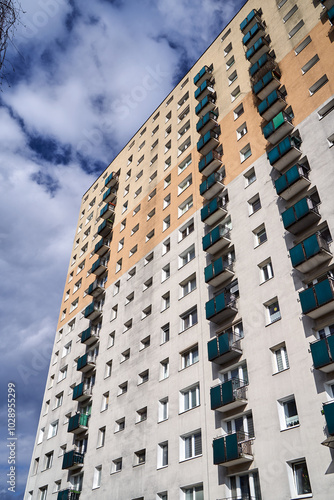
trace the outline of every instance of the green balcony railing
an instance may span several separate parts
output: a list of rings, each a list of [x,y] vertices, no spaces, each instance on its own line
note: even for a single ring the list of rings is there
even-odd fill
[[[212,215],[220,209],[225,209],[226,211],[227,203],[220,197],[218,196],[215,198],[206,205],[201,209],[201,221],[204,222]]]
[[[76,385],[73,389],[72,400],[76,400],[77,399],[83,395],[84,387],[84,382],[79,383],[81,384]]]
[[[235,351],[241,352],[241,339],[235,335],[232,335],[228,332],[226,332],[210,340],[207,345],[208,353],[208,361],[214,361],[222,357],[223,360],[224,355],[229,354],[233,350],[237,350]]]
[[[85,414],[79,414],[79,413],[69,418],[68,426],[68,432],[72,432],[80,428],[80,426],[84,427],[88,427],[88,421],[90,416]]]
[[[195,108],[195,112],[197,116],[209,103],[211,103],[215,104],[215,100],[212,96],[208,95],[203,99],[203,100],[199,102],[199,103]]]
[[[284,139],[276,146],[267,153],[267,157],[269,161],[272,166],[281,158],[286,154],[293,148],[295,148],[299,149],[301,144],[301,140],[297,137],[293,136],[289,136]]]
[[[220,275],[225,271],[227,270],[232,271],[233,269],[233,263],[226,260],[224,260],[223,255],[216,260],[212,263],[205,267],[204,272],[205,278],[205,282],[208,283],[214,278]]]
[[[333,436],[334,434],[334,401],[332,401],[327,403],[323,404],[323,409],[327,425],[328,431],[329,434]]]
[[[292,124],[292,118],[288,114],[283,111],[282,111],[276,115],[262,130],[264,137],[267,139],[277,130],[283,125],[287,122]]]
[[[111,195],[115,195],[116,197],[116,192],[114,188],[112,187],[111,187],[104,193],[103,197],[103,201],[107,201],[105,200]]]
[[[95,357],[90,353],[86,353],[78,359],[77,364],[77,370],[79,371],[86,367],[87,367],[87,365],[91,363],[95,363]]]
[[[200,71],[200,72],[195,75],[194,80],[193,80],[195,85],[207,74],[211,74],[212,71],[210,67],[206,66],[204,66]]]
[[[217,133],[212,130],[209,130],[197,143],[197,151],[201,152],[200,151],[207,143],[213,139],[218,140],[219,137]]]
[[[214,439],[213,442],[213,460],[215,465],[222,464],[229,465],[229,462],[235,462],[235,463],[252,460],[252,449],[251,444],[252,442],[247,434],[243,432],[236,432]],[[241,459],[246,456],[248,457],[244,460]]]
[[[211,409],[214,410],[218,409],[224,406],[229,405],[237,400],[243,402],[247,399],[246,396],[247,387],[246,382],[238,378],[233,378],[229,380],[210,389],[210,393]]]
[[[222,292],[217,295],[212,299],[205,303],[206,313],[206,319],[209,320],[215,316],[228,308],[235,306],[235,298],[231,298],[231,294],[226,292]]]
[[[205,80],[196,90],[194,94],[196,100],[197,99],[198,99],[202,93],[203,92],[207,89],[212,89],[212,92],[214,92],[214,90],[211,86],[213,85],[213,83],[212,79],[208,80]]]
[[[329,252],[329,247],[327,242],[323,239],[319,233],[315,233],[300,243],[291,248],[289,251],[293,267],[296,267],[300,265],[310,259],[324,250]]]
[[[201,174],[203,170],[213,162],[216,160],[217,162],[221,163],[221,155],[216,151],[210,151],[199,163],[199,171]]]
[[[267,41],[262,37],[261,37],[247,50],[246,55],[246,59],[249,60],[261,49],[264,47],[268,47],[269,45]]]
[[[280,80],[281,74],[277,71],[270,71],[265,74],[263,78],[256,83],[253,87],[253,91],[256,95],[257,94],[263,89],[271,82],[275,79]]]
[[[81,453],[76,452],[75,450],[72,450],[64,454],[63,459],[62,465],[62,469],[68,469],[76,465],[78,465],[83,464],[84,460],[84,455]]]
[[[279,195],[298,181],[302,179],[308,179],[308,171],[304,165],[296,164],[288,170],[275,181],[275,186],[277,194]]]
[[[105,180],[105,186],[109,186],[107,185],[109,184],[113,181],[115,183],[117,182],[118,178],[117,174],[114,172],[112,172]]]
[[[100,211],[100,217],[102,217],[108,212],[111,216],[115,209],[115,204],[108,202]]]
[[[264,32],[265,29],[263,24],[260,22],[258,22],[254,24],[254,25],[244,36],[242,40],[243,44],[246,45],[258,34],[262,32]]]
[[[218,114],[212,111],[210,111],[204,115],[198,122],[196,125],[196,128],[197,132],[200,132],[203,127],[211,120],[217,121]]]
[[[102,236],[106,236],[109,232],[110,233],[113,227],[113,223],[112,222],[108,220],[104,220],[98,227],[98,231],[97,229],[98,234]]]
[[[94,312],[99,311],[101,312],[99,307],[97,303],[93,302],[90,304],[85,308],[84,317],[87,318],[93,314]]]
[[[334,298],[334,287],[332,278],[328,278],[308,288],[299,293],[299,296],[303,313],[308,314],[317,309],[329,303],[333,302]]]
[[[279,90],[275,89],[258,105],[258,111],[260,115],[262,115],[275,103],[279,100],[283,100],[284,102],[284,97],[282,93]]]
[[[229,239],[230,237],[230,230],[223,225],[219,225],[215,227],[215,228],[202,238],[202,242],[203,250],[206,251],[214,244],[220,240],[221,238],[225,238]]]
[[[200,184],[200,195],[202,196],[213,187],[216,183],[221,182],[223,181],[224,177],[223,173],[221,172],[214,172],[208,177]]]
[[[334,363],[334,335],[316,341],[311,343],[310,346],[313,362],[314,368],[319,369],[326,367]],[[329,371],[325,369],[324,371]]]
[[[281,214],[284,226],[285,229],[290,230],[291,226],[292,226],[297,222],[311,213],[315,213],[318,214],[318,207],[312,199],[308,197],[304,197],[291,207],[286,210]]]
[[[254,20],[256,15],[258,14],[256,10],[254,9],[253,9],[242,22],[240,25],[240,30],[243,31],[248,27],[251,22],[252,21]]]
[[[57,496],[57,500],[80,500],[80,494],[81,492],[77,490],[67,489],[66,489],[58,492]]]
[[[250,67],[249,72],[252,77],[254,76],[256,72],[268,62],[270,56],[266,53],[262,56]]]
[[[328,18],[330,21],[332,25],[334,22],[334,6],[332,6],[328,11],[327,13],[328,17]]]

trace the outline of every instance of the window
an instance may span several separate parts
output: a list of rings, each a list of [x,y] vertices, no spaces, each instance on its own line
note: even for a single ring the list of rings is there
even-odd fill
[[[115,332],[113,332],[109,334],[108,339],[108,344],[107,348],[109,348],[113,346],[115,342]]]
[[[147,290],[148,288],[152,286],[153,282],[153,278],[152,277],[150,278],[144,282],[143,287],[143,291]]]
[[[129,257],[131,257],[137,252],[138,246],[139,245],[135,245],[134,247],[130,249],[129,253]]]
[[[142,318],[140,319],[144,319],[150,315],[152,311],[152,307],[151,305],[142,310]]]
[[[67,366],[63,368],[59,371],[58,378],[58,382],[59,382],[65,379],[67,375]]]
[[[45,427],[44,427],[40,429],[38,439],[37,444],[40,444],[43,440],[44,439]]]
[[[281,319],[281,315],[279,305],[277,298],[276,298],[271,301],[270,302],[265,304],[266,311],[267,317],[267,324],[270,324]]]
[[[162,268],[162,282],[169,278],[170,276],[170,264],[168,264]]]
[[[231,52],[232,48],[232,44],[231,42],[225,47],[224,52],[224,57],[225,57]]]
[[[120,290],[120,281],[119,281],[115,283],[114,286],[113,294],[114,296],[118,294]]]
[[[149,370],[147,369],[138,375],[138,385],[140,385],[148,381],[149,379]]]
[[[134,197],[135,198],[140,195],[140,194],[142,191],[142,187],[138,188],[135,192]]]
[[[187,350],[182,353],[181,354],[181,369],[187,368],[188,367],[197,362],[198,362],[199,357],[198,352],[198,346],[196,343],[196,345]]]
[[[231,102],[232,102],[239,96],[241,92],[240,90],[240,86],[237,86],[231,93]]]
[[[226,63],[226,70],[229,70],[235,62],[234,56],[232,56]]]
[[[329,147],[333,147],[334,143],[334,134],[333,134],[327,138],[327,140]]]
[[[73,288],[73,293],[74,293],[79,289],[81,288],[82,282],[82,278],[77,282],[76,282]]]
[[[166,189],[171,183],[171,174],[169,174],[164,180],[164,189]]]
[[[140,133],[139,137],[142,137],[143,135],[146,131],[146,127],[144,127]]]
[[[146,236],[146,242],[150,241],[154,236],[155,232],[155,231],[154,229],[150,231]]]
[[[150,176],[149,181],[150,184],[157,176],[157,171],[156,171]]]
[[[135,181],[138,181],[141,177],[143,174],[143,170],[141,170],[136,176]]]
[[[182,98],[178,101],[178,105],[177,107],[179,108],[188,100],[189,96],[189,91],[187,91]]]
[[[244,122],[239,128],[238,126],[237,133],[237,138],[238,140],[242,138],[248,132],[246,122]]]
[[[163,221],[163,231],[167,230],[170,226],[170,222],[171,218],[169,214]]]
[[[181,204],[179,205],[178,210],[178,217],[180,217],[186,213],[193,205],[193,196],[191,195],[190,197]]]
[[[304,21],[302,20],[300,21],[299,21],[295,27],[289,32],[289,38],[291,38],[301,29],[304,24]]]
[[[120,271],[122,268],[122,259],[119,259],[116,263],[116,273]]]
[[[317,53],[315,56],[314,56],[301,68],[302,74],[304,74],[308,71],[319,61],[319,57]]]
[[[161,422],[168,419],[168,397],[161,399],[159,402],[158,421]]]
[[[123,238],[119,241],[118,246],[118,251],[122,250],[122,249],[124,246],[124,238]]]
[[[61,394],[56,395],[55,401],[55,405],[54,408],[57,408],[61,406],[63,402],[63,392],[59,393]]]
[[[230,86],[238,77],[236,69],[235,71],[233,71],[228,77],[228,81]]]
[[[154,216],[156,212],[155,208],[153,209],[149,212],[147,216],[147,220],[149,220]]]
[[[167,208],[170,204],[171,202],[171,194],[169,194],[164,198],[163,203],[163,209]]]
[[[136,267],[133,268],[128,271],[128,278],[127,278],[128,280],[132,278],[134,275],[135,277],[136,271]]]
[[[140,349],[138,350],[142,350],[148,348],[150,345],[150,336],[145,337],[143,340],[140,341]]]
[[[284,430],[294,426],[299,425],[299,419],[295,400],[294,395],[287,397],[278,401],[279,416],[280,422],[281,430]]]
[[[47,494],[48,486],[44,486],[40,488],[39,489],[39,496],[38,500],[46,500],[47,496]]]
[[[63,347],[62,358],[68,355],[71,351],[72,342],[71,341],[69,342],[64,346]]]
[[[118,391],[118,395],[121,395],[127,392],[128,383],[126,382],[125,382],[121,384],[120,383]]]
[[[300,496],[305,499],[304,495],[312,496],[312,492],[309,475],[306,462],[304,458],[292,462],[288,462],[289,471],[292,481],[290,481],[291,496],[295,498]]]
[[[143,155],[138,159],[137,163],[137,167],[141,162],[142,164],[142,162],[144,159],[144,155]]]
[[[160,380],[163,380],[169,377],[169,358],[166,358],[166,359],[160,362]]]
[[[158,125],[153,129],[152,133],[152,137],[159,129],[159,125]]]
[[[154,189],[148,196],[148,201],[150,201],[156,194],[156,189]]]
[[[274,274],[273,273],[273,269],[271,260],[269,257],[269,259],[258,265],[258,266],[260,270],[260,282],[263,283],[267,281],[272,278],[273,278]]]
[[[54,486],[53,493],[60,491],[61,485],[61,480],[58,480],[54,482]]]
[[[131,176],[131,170],[130,168],[126,174],[126,176],[125,180],[128,180]]]
[[[130,348],[121,353],[121,361],[120,361],[121,363],[129,359],[130,359]]]
[[[144,421],[147,420],[147,407],[145,407],[138,410],[137,409],[136,416],[136,423],[139,423]]]
[[[178,116],[178,123],[179,123],[189,114],[190,110],[189,104]]]
[[[146,461],[146,450],[144,449],[139,451],[138,451],[134,453],[134,466],[136,466],[144,464]]]
[[[36,458],[34,461],[33,475],[37,474],[39,463],[39,458]]]
[[[111,321],[117,318],[118,309],[118,305],[114,305],[116,306],[112,307],[111,312],[111,319],[110,319]]]
[[[49,439],[57,435],[59,421],[57,420],[53,422],[52,422],[49,427],[48,435],[47,439]]]
[[[163,344],[169,341],[170,337],[170,326],[168,322],[167,324],[161,327],[161,344]]]
[[[190,221],[179,230],[179,241],[183,240],[185,238],[194,231],[194,221],[192,218]]]
[[[97,447],[103,447],[105,443],[105,441],[106,427],[101,427],[98,432],[98,438]]]
[[[201,483],[200,485],[183,487],[181,490],[182,494],[182,500],[203,500],[203,486]]]
[[[252,184],[252,183],[256,181],[256,176],[254,168],[252,167],[245,175],[244,173],[245,181],[245,187],[247,187]]]
[[[44,470],[49,469],[52,467],[53,455],[53,451],[48,453],[45,456],[45,463]]]
[[[328,82],[328,78],[326,74],[325,74],[314,84],[309,88],[309,91],[311,96],[315,93],[324,85]]]
[[[312,41],[310,36],[307,36],[295,49],[295,54],[297,55]]]
[[[169,238],[163,242],[162,245],[162,255],[164,255],[170,251],[170,238]]]
[[[180,156],[191,144],[191,137],[189,136],[182,144],[178,146],[178,152],[177,156]]]
[[[181,332],[185,331],[188,328],[196,324],[198,320],[197,315],[197,306],[195,306],[195,307],[180,316],[181,322]]]
[[[168,500],[168,494],[166,490],[165,492],[161,492],[157,494],[157,500]]]
[[[179,255],[179,268],[183,267],[185,265],[193,259],[195,258],[195,245],[193,244],[187,249]]]
[[[181,391],[180,392],[180,413],[194,408],[200,405],[200,392],[199,385],[198,383],[194,385]]]
[[[111,376],[112,368],[112,360],[111,360],[107,362],[105,366],[105,371],[104,378],[107,378]]]
[[[261,207],[261,204],[259,194],[257,194],[249,200],[248,201],[249,215],[251,215],[258,211]]]
[[[178,186],[178,195],[179,195],[187,189],[192,183],[192,174],[189,174]]]
[[[122,469],[122,458],[119,458],[112,461],[111,472],[112,473],[120,472]]]
[[[184,297],[190,293],[195,289],[196,289],[196,274],[194,274],[182,282],[180,284],[181,294],[181,298]]]
[[[193,458],[202,454],[202,452],[201,429],[190,434],[185,435],[181,436],[180,460],[186,460],[190,458]]]
[[[126,220],[125,218],[122,222],[121,220],[120,228],[120,232],[121,232],[125,229],[126,225]]]
[[[123,332],[124,333],[130,329],[131,327],[132,329],[132,319],[129,320],[124,323]]]
[[[127,211],[128,207],[128,201],[124,203],[122,209],[122,214]]]
[[[256,247],[267,241],[267,237],[266,230],[264,224],[261,225],[261,226],[254,230],[253,231],[255,243],[255,247]]]
[[[238,119],[244,112],[243,104],[241,104],[234,110],[233,114],[234,112],[234,120]]]
[[[178,168],[178,174],[182,173],[191,163],[192,162],[192,158],[190,154],[186,159],[181,162]]]
[[[92,489],[99,488],[101,484],[101,477],[102,469],[102,465],[95,467],[94,472],[93,484]]]
[[[283,18],[283,23],[286,23],[298,9],[298,6],[297,5],[293,5],[295,6],[291,9],[290,10]]]
[[[170,157],[166,159],[164,163],[164,170],[168,169],[171,165],[171,157]]]
[[[140,210],[141,209],[141,205],[140,204],[134,209],[133,214],[133,216],[137,214]]]
[[[119,432],[124,430],[125,428],[125,417],[123,417],[115,422],[115,432]]]
[[[284,342],[282,345],[276,347],[271,349],[273,355],[274,367],[274,373],[277,373],[285,370],[289,368],[289,362],[286,347]]]
[[[250,144],[247,144],[240,152],[240,161],[242,162],[249,158],[251,155],[252,154]]]
[[[160,443],[158,444],[157,463],[157,468],[159,468],[166,467],[168,464],[168,442],[163,442],[165,443]]]
[[[166,154],[169,150],[170,152],[171,146],[171,141],[168,141],[168,143],[166,143],[164,153]],[[167,130],[166,133],[167,135]]]
[[[105,393],[104,393],[102,397],[101,410],[101,412],[106,410],[108,409],[109,401],[109,391]]]
[[[70,312],[71,312],[77,308],[78,306],[79,299],[77,298],[76,300],[72,302],[70,308]]]
[[[155,114],[152,120],[153,122],[160,116],[160,112],[157,112],[156,115]]]

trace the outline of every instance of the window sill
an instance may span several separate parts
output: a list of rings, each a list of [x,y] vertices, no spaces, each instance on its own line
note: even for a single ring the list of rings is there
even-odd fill
[[[269,278],[268,279],[261,282],[259,286],[260,286],[268,282],[274,278],[274,276],[273,276]]]
[[[265,327],[267,327],[271,325],[276,323],[282,319],[281,317],[271,322],[266,324]]]
[[[261,246],[269,240],[266,240],[256,245],[254,248],[255,249]]]
[[[273,376],[286,371],[290,369],[290,367],[286,368],[285,368],[272,374]]]
[[[184,295],[178,299],[179,301],[188,296],[194,291],[198,288],[196,286],[194,289]]]
[[[186,458],[179,461],[179,463],[187,462],[191,460],[199,458],[203,456],[201,453],[200,455],[199,455],[192,457]]]
[[[280,432],[284,432],[292,429],[300,427],[300,423],[293,426],[289,427],[288,427],[284,429],[281,429]],[[304,498],[305,497],[301,497],[299,498]],[[298,498],[300,497],[296,497]]]
[[[185,367],[179,369],[178,371],[181,372],[189,368],[194,365],[196,365],[199,361],[199,360]]]
[[[313,495],[311,492],[310,494],[306,494],[300,495],[296,497],[291,498],[291,500],[299,500],[307,498],[312,498],[313,496]]]
[[[196,408],[200,407],[200,404],[199,404],[195,406],[186,410],[184,410],[180,412],[179,411],[179,415],[185,414],[186,413]]]
[[[179,332],[179,334],[181,334],[188,330],[194,326],[198,324],[198,322],[197,322],[192,325]]]
[[[145,462],[138,464],[134,464],[133,467],[137,467],[141,466],[145,464]]]

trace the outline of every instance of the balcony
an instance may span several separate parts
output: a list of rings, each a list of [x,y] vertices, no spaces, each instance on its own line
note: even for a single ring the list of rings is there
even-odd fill
[[[303,273],[308,273],[327,262],[333,257],[329,249],[329,245],[319,233],[315,233],[300,243],[289,250],[292,266],[299,271]]]
[[[73,450],[72,451],[65,453],[63,457],[62,468],[63,469],[72,470],[76,469],[81,468],[83,467],[84,457],[84,455]]]
[[[211,78],[204,81],[196,90],[194,94],[195,98],[195,99],[200,100],[204,99],[205,97],[209,95],[213,97],[215,97],[215,91],[213,87],[214,83],[214,79],[212,76]]]
[[[207,345],[208,351],[208,360],[215,363],[220,364],[224,364],[240,357],[242,353],[241,344],[241,338],[235,335],[226,332],[210,340]]]
[[[328,11],[327,13],[328,17],[329,20],[332,25],[334,24],[334,4]]]
[[[292,123],[292,118],[288,114],[282,111],[272,119],[262,130],[264,137],[273,145],[282,140],[287,134],[291,133],[294,127]]]
[[[89,286],[87,292],[87,294],[93,296],[93,297],[97,297],[102,294],[105,290],[104,282],[97,280],[96,280],[91,284]]]
[[[198,116],[202,117],[208,112],[213,110],[216,106],[216,101],[214,97],[207,95],[195,108],[195,112]]]
[[[100,213],[100,217],[104,219],[109,219],[113,217],[114,217],[115,211],[115,205],[116,204],[108,202],[101,210]]]
[[[212,225],[216,224],[227,215],[228,211],[227,210],[227,204],[223,197],[218,196],[211,201],[201,209],[201,221],[208,225]]]
[[[244,34],[246,30],[250,30],[254,25],[255,23],[260,21],[260,16],[259,12],[255,9],[253,9],[243,21],[240,25],[240,29]]]
[[[284,226],[284,228],[293,234],[297,234],[307,229],[312,225],[318,222],[321,217],[318,210],[318,205],[309,197],[304,197],[299,201],[291,207],[286,210],[281,214]]]
[[[107,269],[107,261],[108,260],[99,258],[98,260],[93,263],[92,267],[91,272],[97,276],[98,276],[104,273]]]
[[[213,460],[215,465],[221,465],[227,467],[235,466],[241,464],[253,462],[252,445],[252,441],[247,434],[239,430],[238,432],[230,434],[214,439],[213,444]]]
[[[224,260],[223,255],[209,265],[204,269],[205,278],[205,282],[210,285],[216,287],[220,286],[226,282],[230,279],[234,277],[233,263],[228,261]]]
[[[222,160],[221,162],[222,155],[216,151],[210,151],[210,153],[203,158],[202,159],[199,163],[199,172],[203,175],[207,177],[210,175],[222,165]]]
[[[109,249],[110,247],[109,242],[105,241],[103,238],[95,245],[94,249],[94,253],[100,256],[104,255]]]
[[[268,61],[272,60],[272,58],[267,54],[269,53],[265,53],[261,58],[252,65],[249,69],[250,76],[253,77],[259,69],[265,65]]]
[[[292,136],[288,136],[282,141],[274,148],[267,153],[267,157],[271,165],[277,170],[281,172],[283,170],[290,164],[295,161],[300,157],[302,153],[299,148],[301,144],[301,140],[297,137]]]
[[[206,66],[205,66],[201,69],[199,73],[196,74],[193,81],[196,86],[200,86],[208,77],[208,76],[212,74],[212,64],[210,67]]]
[[[323,405],[323,410],[325,417],[327,425],[328,433],[332,436],[334,436],[334,401],[331,401],[324,404]]]
[[[79,401],[81,402],[90,399],[92,395],[92,387],[90,386],[85,386],[84,382],[79,383],[81,384],[76,385],[73,389],[72,400]]]
[[[310,346],[313,362],[314,368],[326,373],[334,371],[334,336],[330,336],[311,343]]]
[[[289,200],[295,196],[300,192],[310,186],[310,182],[308,178],[308,173],[309,171],[304,165],[296,164],[288,170],[281,176],[275,181],[275,185],[276,191],[279,196],[285,200]]]
[[[231,294],[227,292],[221,292],[212,299],[205,304],[206,312],[206,319],[217,324],[219,324],[237,313],[236,302],[235,297]]]
[[[332,278],[328,278],[308,288],[299,293],[300,300],[303,314],[307,315],[314,319],[318,319],[329,313],[333,313],[334,309],[334,286]]]
[[[197,143],[197,150],[200,154],[205,155],[206,155],[212,150],[216,148],[219,144],[219,135],[215,132],[213,130],[209,130]]]
[[[88,421],[90,416],[89,415],[77,413],[73,416],[69,418],[68,425],[68,432],[72,432],[76,434],[78,434],[84,432],[88,430]]]
[[[96,356],[95,356],[90,352],[89,352],[80,357],[77,362],[77,371],[86,372],[87,372],[95,368],[96,364]]]
[[[248,47],[251,42],[255,43],[260,37],[265,35],[265,26],[260,22],[256,22],[253,26],[244,36],[242,40],[244,46]]]
[[[246,59],[252,64],[270,50],[268,41],[265,38],[261,37],[247,50],[246,55]]]
[[[98,226],[98,230],[97,231],[100,236],[105,237],[108,235],[109,235],[113,228],[113,222],[106,220]]]
[[[99,336],[97,332],[92,329],[94,328],[90,327],[89,327],[81,333],[81,343],[85,344],[86,345],[90,345],[94,343],[98,340],[99,340]]]
[[[214,130],[213,129],[218,126],[217,120],[218,116],[217,112],[211,111],[207,113],[197,122],[196,129],[199,134],[204,135],[210,130]]]
[[[268,121],[272,119],[281,111],[287,106],[286,102],[283,95],[280,91],[276,89],[267,96],[258,106],[258,112],[264,119]]]
[[[246,394],[247,388],[246,382],[238,378],[233,378],[225,382],[213,387],[210,390],[211,409],[223,412],[229,412],[227,411],[238,409],[243,406],[247,405],[247,398]]]
[[[212,174],[200,184],[200,195],[204,197],[204,198],[208,200],[212,198],[218,194],[224,187],[223,180],[225,176],[223,172],[216,172]]]
[[[102,311],[99,305],[97,304],[99,303],[93,302],[85,308],[84,316],[85,318],[90,320],[94,320],[101,316],[102,315]]]
[[[281,84],[280,81],[281,76],[278,71],[272,70],[274,71],[268,71],[261,80],[258,81],[253,87],[253,91],[257,96],[258,98],[262,100],[269,96],[274,90],[279,88]]]
[[[116,198],[117,192],[115,188],[110,188],[104,193],[103,198],[103,202],[110,203],[108,202],[112,203],[115,202]]]
[[[106,178],[105,183],[105,187],[110,188],[115,187],[118,181],[118,175],[114,172],[113,172]]]
[[[57,500],[80,500],[80,494],[81,492],[76,490],[70,489],[66,489],[58,492],[57,496]]]
[[[231,242],[230,235],[230,230],[222,224],[220,224],[202,238],[202,242],[203,250],[213,255],[224,248],[227,248]]]

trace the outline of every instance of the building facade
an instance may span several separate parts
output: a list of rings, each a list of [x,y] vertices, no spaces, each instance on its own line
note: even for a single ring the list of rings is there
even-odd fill
[[[334,233],[334,64],[334,2],[303,0],[249,0],[146,122],[83,197],[70,262],[25,497],[34,500],[115,499],[119,500],[194,499],[279,500],[297,498],[333,499],[334,480],[334,271],[332,238]]]

